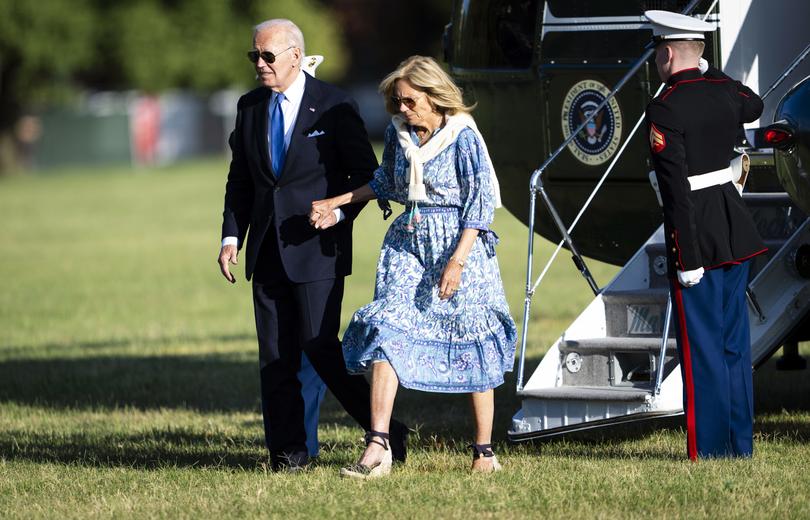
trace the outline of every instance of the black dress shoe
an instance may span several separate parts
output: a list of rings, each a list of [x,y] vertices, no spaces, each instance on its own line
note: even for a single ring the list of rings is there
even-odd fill
[[[390,420],[390,441],[391,454],[394,461],[403,463],[406,461],[407,453],[407,440],[409,433],[408,427],[404,424],[395,420]]]
[[[307,468],[309,461],[308,455],[306,451],[286,453],[282,452],[275,454],[271,454],[272,469],[276,472],[284,472],[295,473],[303,471]]]

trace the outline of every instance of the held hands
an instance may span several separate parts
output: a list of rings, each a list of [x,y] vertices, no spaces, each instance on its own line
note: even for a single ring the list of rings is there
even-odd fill
[[[704,273],[704,269],[702,267],[696,270],[684,271],[678,270],[677,273],[678,281],[685,287],[689,288],[694,286],[698,284],[702,278]]]
[[[236,277],[229,271],[229,263],[237,266],[238,262],[237,256],[238,252],[236,245],[226,245],[221,248],[221,250],[219,254],[218,263],[223,276],[232,284],[236,282]]]
[[[334,210],[339,207],[334,198],[313,201],[311,207],[311,211],[309,215],[309,223],[316,229],[326,229],[336,224],[337,222],[337,218]]]
[[[463,268],[463,261],[458,259],[455,257],[451,257],[446,265],[439,283],[439,299],[446,300],[453,296],[459,288],[461,280],[461,276]]]

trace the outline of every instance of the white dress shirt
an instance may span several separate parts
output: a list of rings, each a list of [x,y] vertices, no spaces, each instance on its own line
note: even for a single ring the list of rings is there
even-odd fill
[[[284,98],[281,102],[281,107],[284,118],[284,131],[285,149],[289,148],[293,131],[305,90],[306,79],[304,71],[299,71],[299,73],[291,85],[283,92]],[[270,139],[269,124],[270,116],[273,105],[278,94],[273,91],[268,107],[268,152],[272,149],[269,140]],[[239,245],[237,237],[233,236],[228,236],[222,239],[222,247],[229,245]],[[346,217],[340,208],[335,208],[334,213],[338,223]]]

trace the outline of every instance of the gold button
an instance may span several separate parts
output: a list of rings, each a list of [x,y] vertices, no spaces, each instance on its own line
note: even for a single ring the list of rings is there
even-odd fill
[[[675,247],[673,247],[672,250],[673,253],[677,251]]]
[[[679,265],[679,264],[676,260],[675,265],[677,268]]]
[[[673,239],[675,238],[675,234],[673,233],[671,233],[671,238]]]

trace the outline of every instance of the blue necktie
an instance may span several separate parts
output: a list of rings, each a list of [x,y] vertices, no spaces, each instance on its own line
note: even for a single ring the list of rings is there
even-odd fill
[[[275,97],[274,104],[270,120],[270,134],[272,167],[275,175],[279,177],[284,164],[286,154],[284,136],[284,117],[281,107],[281,103],[284,98],[283,94],[277,93]]]

